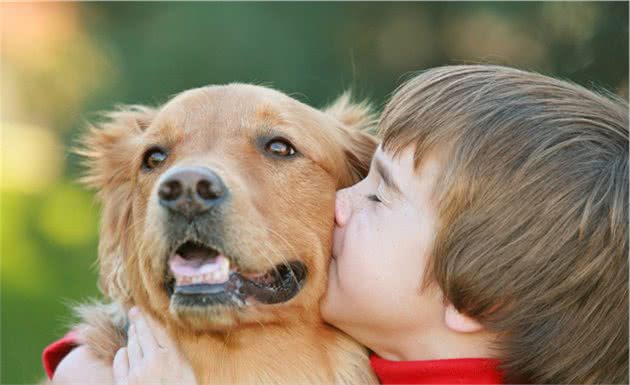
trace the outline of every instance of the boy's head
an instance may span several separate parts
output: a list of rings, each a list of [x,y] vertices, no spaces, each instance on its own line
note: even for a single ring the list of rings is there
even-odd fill
[[[380,124],[383,140],[367,179],[338,195],[335,259],[331,265],[329,292],[322,307],[325,317],[354,336],[372,327],[376,333],[391,333],[388,327],[412,333],[413,318],[428,331],[458,331],[464,339],[480,333],[474,321],[495,339],[492,353],[502,360],[507,381],[554,382],[628,382],[628,108],[625,102],[593,93],[579,86],[540,75],[497,66],[455,66],[428,70],[401,87],[384,110]],[[403,192],[394,195],[376,166],[378,157],[396,171],[391,177]],[[450,334],[434,338],[412,335],[413,339],[438,345],[429,347],[439,359],[439,345],[448,345]],[[390,202],[376,203],[372,194]]]

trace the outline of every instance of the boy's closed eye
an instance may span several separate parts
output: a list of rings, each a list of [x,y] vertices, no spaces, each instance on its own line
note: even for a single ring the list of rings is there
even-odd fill
[[[391,202],[390,198],[392,193],[388,190],[388,186],[383,183],[383,181],[378,184],[376,191],[373,193],[368,195],[367,198],[369,200],[377,203],[381,203],[388,206]]]

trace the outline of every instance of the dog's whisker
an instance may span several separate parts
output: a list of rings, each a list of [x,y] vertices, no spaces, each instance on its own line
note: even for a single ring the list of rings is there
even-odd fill
[[[290,250],[292,254],[297,256],[296,250],[295,249],[288,240],[285,239],[282,235],[278,233],[274,230],[270,228],[267,228],[267,232],[268,231],[270,235],[274,236],[279,240],[285,244]],[[284,265],[288,268],[293,279],[298,286],[299,282],[292,269],[290,269],[290,265],[289,262],[284,255],[280,254],[280,256],[284,261]]]
[[[266,242],[264,243],[254,243],[253,246],[257,255],[261,255],[268,262],[273,270],[276,274],[280,275],[280,272],[278,271],[277,264],[273,262],[273,260],[266,255],[269,254],[273,257],[278,256],[282,260],[282,264],[288,268],[290,267],[289,262],[284,254],[276,248],[271,246],[274,242]],[[264,232],[264,235],[269,235],[274,236],[282,242],[286,244],[291,251],[291,252],[295,252],[295,250],[288,241],[279,234],[270,228],[265,228],[264,230],[260,230],[260,234]],[[289,270],[291,274],[297,285],[298,281],[290,268]],[[266,247],[264,248],[258,245],[266,245]],[[254,238],[244,238],[247,239],[256,239]]]
[[[267,256],[267,252],[268,253],[273,255],[275,251],[268,246],[270,249],[264,248],[259,245],[267,245],[267,243],[262,243],[254,242],[252,244],[255,254],[263,257],[269,264],[274,272],[279,275],[280,273],[277,268],[276,264],[274,264],[272,260]],[[250,233],[245,235],[246,238],[242,239],[256,239],[255,235],[253,231]],[[280,253],[277,254],[280,255]]]
[[[281,252],[276,250],[276,248],[270,248],[271,254],[280,256],[278,257],[283,260],[282,264],[287,267],[290,274],[296,285],[299,285],[299,282],[293,271],[290,267],[290,264],[285,255]],[[273,236],[277,239],[285,244],[293,255],[298,255],[295,254],[295,250],[291,244],[287,240],[274,230],[270,228],[267,228],[268,234],[269,235]],[[277,273],[277,267],[275,267],[276,271]]]
[[[291,255],[298,256],[298,255],[294,246],[280,234],[276,231],[271,228],[265,228],[266,234],[273,236],[281,242],[285,244]],[[287,267],[293,279],[298,286],[299,282],[292,269],[288,259],[286,258],[285,254],[278,250],[271,250],[276,255],[280,256],[283,260],[282,264]]]

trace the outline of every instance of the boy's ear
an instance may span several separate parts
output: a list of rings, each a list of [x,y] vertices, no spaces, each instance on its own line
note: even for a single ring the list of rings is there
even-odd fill
[[[444,318],[446,326],[451,330],[456,332],[463,333],[472,333],[481,331],[484,329],[483,325],[476,320],[460,312],[454,307],[452,303],[448,302],[445,308],[445,313]]]
[[[346,159],[350,172],[349,180],[340,181],[341,185],[339,189],[355,183],[366,177],[368,173],[372,157],[378,144],[378,139],[373,134],[376,124],[376,117],[368,103],[364,102],[358,103],[352,102],[351,93],[347,90],[334,102],[323,111],[328,114],[341,123],[342,135],[342,142]]]
[[[102,292],[111,298],[126,300],[128,295],[128,285],[125,273],[125,252],[126,238],[131,237],[130,227],[133,222],[132,197],[132,186],[136,168],[140,166],[136,158],[142,144],[142,134],[154,118],[156,111],[152,108],[141,106],[127,106],[105,114],[105,122],[91,126],[88,132],[82,137],[79,148],[74,151],[84,158],[84,163],[87,170],[81,181],[85,184],[96,189],[102,204],[102,213],[99,243],[99,286]]]

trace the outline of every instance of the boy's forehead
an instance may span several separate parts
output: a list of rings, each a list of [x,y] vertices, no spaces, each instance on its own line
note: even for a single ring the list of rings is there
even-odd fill
[[[429,153],[422,157],[417,164],[415,160],[415,148],[410,146],[396,153],[386,150],[379,146],[374,154],[372,162],[372,167],[375,172],[379,174],[385,183],[390,189],[405,195],[410,192],[415,191],[419,184],[425,185],[428,183],[433,184],[438,176],[443,164],[441,158],[434,153]]]
[[[414,163],[415,152],[412,146],[402,149],[401,151],[395,152],[384,149],[381,144],[379,145],[373,156],[372,162],[372,166],[376,167],[379,166],[388,170],[393,174],[403,176],[399,174],[412,174],[415,168]]]
[[[405,149],[399,153],[394,153],[384,150],[380,145],[372,158],[372,167],[381,177],[387,186],[395,192],[402,192],[408,179],[414,174],[414,152],[412,148]]]

